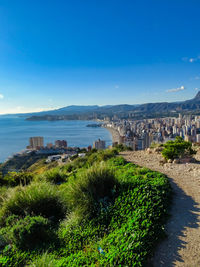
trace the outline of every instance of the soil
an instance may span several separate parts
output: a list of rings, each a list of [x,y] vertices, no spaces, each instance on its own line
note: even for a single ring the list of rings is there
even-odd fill
[[[168,176],[174,192],[175,193],[173,199],[170,213],[171,215],[166,226],[166,230],[168,237],[162,242],[157,247],[151,264],[155,267],[169,267],[173,266],[190,267],[200,267],[200,152],[198,152],[196,156],[197,162],[193,163],[178,164],[172,163],[167,163],[163,165],[159,162],[162,160],[162,155],[152,151],[135,151],[133,152],[123,152],[121,153],[127,161],[132,162],[141,166],[147,167],[153,170],[160,171]]]

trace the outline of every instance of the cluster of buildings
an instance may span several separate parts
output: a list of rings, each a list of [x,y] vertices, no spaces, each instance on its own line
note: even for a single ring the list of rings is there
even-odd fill
[[[57,140],[56,139],[55,144],[51,143],[47,143],[46,147],[44,144],[44,138],[39,136],[36,137],[30,137],[29,140],[29,144],[27,147],[28,150],[44,151],[45,150],[49,152],[49,150],[58,150],[62,149],[69,150],[68,146],[67,145],[67,141],[65,140]],[[94,140],[93,147],[93,148],[98,149],[105,149],[106,147],[106,142],[103,140],[99,139],[95,141]],[[88,145],[87,150],[91,150],[92,148],[90,145],[89,147]],[[72,149],[71,147],[70,149]]]
[[[52,143],[46,143],[48,144],[44,145],[44,138],[40,136],[35,136],[37,137],[30,137],[29,140],[29,145],[25,148],[27,148],[26,153],[33,152],[37,155],[46,155],[47,157],[47,163],[54,161],[60,160],[65,161],[70,157],[75,155],[78,153],[79,149],[78,147],[68,147],[67,145],[67,141],[65,140],[56,140],[54,144]]]
[[[148,148],[153,142],[158,143],[163,143],[169,140],[174,140],[176,136],[180,136],[186,141],[190,141],[194,143],[200,143],[200,116],[184,115],[184,117],[180,113],[178,118],[172,117],[138,120],[121,120],[108,122],[104,126],[113,130],[117,133],[118,137],[115,141],[113,145],[117,143],[126,145],[134,150],[142,150]]]
[[[79,153],[81,148],[77,147],[68,147],[67,145],[67,141],[65,140],[56,140],[54,144],[52,143],[48,143],[44,146],[44,138],[40,136],[35,136],[37,137],[30,137],[29,140],[29,144],[26,148],[28,149],[26,151],[22,151],[21,155],[25,154],[29,154],[27,153],[33,152],[37,155],[46,155],[47,157],[46,163],[49,163],[53,161],[60,161],[64,162],[68,160],[71,156],[77,155],[81,157],[85,156],[85,153]],[[105,149],[106,147],[106,142],[102,140],[99,139],[93,143],[93,148],[100,149]],[[92,148],[92,146],[88,146],[85,150],[90,151]]]
[[[35,137],[30,137],[29,142],[29,146],[28,144],[27,149],[36,150],[45,149],[43,148],[49,149],[66,148],[67,148],[67,141],[65,140],[57,140],[56,139],[55,144],[51,143],[47,143],[46,147],[45,145],[44,147],[44,138],[39,136]]]

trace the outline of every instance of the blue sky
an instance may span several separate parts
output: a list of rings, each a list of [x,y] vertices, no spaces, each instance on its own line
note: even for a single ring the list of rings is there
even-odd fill
[[[118,104],[126,103],[130,104],[152,102],[185,100],[194,97],[200,87],[200,36],[199,32],[200,24],[199,16],[200,12],[200,0],[186,0],[94,0],[39,0],[14,0],[0,1],[0,113],[29,112],[61,107],[69,105]]]

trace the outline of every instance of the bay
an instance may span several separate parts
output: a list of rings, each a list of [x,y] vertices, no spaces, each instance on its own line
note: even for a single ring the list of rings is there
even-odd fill
[[[29,138],[32,136],[43,136],[45,144],[49,143],[53,143],[57,140],[67,140],[69,146],[73,147],[76,146],[81,147],[86,147],[93,144],[93,142],[99,138],[106,141],[107,146],[112,144],[112,137],[109,131],[104,128],[99,127],[95,128],[90,127],[86,127],[86,125],[95,122],[87,121],[27,121],[24,117],[12,116],[0,116],[0,162],[4,161],[10,156],[20,151],[24,150],[29,143]]]

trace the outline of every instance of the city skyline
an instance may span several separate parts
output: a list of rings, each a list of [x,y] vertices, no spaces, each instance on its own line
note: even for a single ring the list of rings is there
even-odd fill
[[[198,17],[200,6],[199,1],[181,2],[177,0],[160,3],[156,1],[121,1],[104,1],[98,2],[90,1],[84,2],[80,1],[60,1],[58,5],[53,1],[48,1],[48,5],[44,2],[39,1],[29,2],[23,0],[19,1],[0,2],[0,114],[34,112],[58,108],[71,105],[93,105],[138,104],[150,102],[166,102],[181,101],[193,98],[200,87],[200,38],[198,34],[200,23]]]

